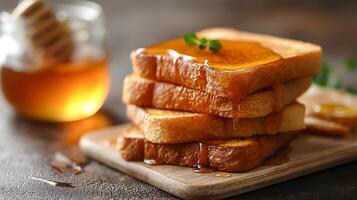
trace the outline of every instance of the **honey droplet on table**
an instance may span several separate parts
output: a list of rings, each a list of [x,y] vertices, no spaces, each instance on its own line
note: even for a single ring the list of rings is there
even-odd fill
[[[215,176],[217,177],[224,178],[228,178],[232,176],[232,174],[224,172],[218,172],[218,174],[217,172]]]

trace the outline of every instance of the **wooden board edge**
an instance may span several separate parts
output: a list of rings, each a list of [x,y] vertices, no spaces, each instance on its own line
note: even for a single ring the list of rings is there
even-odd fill
[[[85,135],[80,140],[80,148],[86,155],[113,168],[130,175],[138,179],[161,189],[169,193],[184,199],[221,199],[237,195],[282,182],[301,176],[309,174],[349,162],[357,159],[357,145],[342,146],[332,150],[325,150],[320,153],[323,154],[323,158],[319,157],[319,162],[314,162],[316,156],[311,156],[307,160],[306,158],[297,160],[289,164],[283,164],[278,168],[281,172],[278,176],[276,171],[268,173],[264,172],[263,178],[258,174],[251,177],[245,177],[239,180],[235,180],[217,185],[202,186],[188,185],[159,173],[135,162],[128,162],[123,160],[118,164],[109,159],[102,158],[97,152],[102,146],[94,143],[89,139],[92,134],[103,134],[97,131]],[[156,175],[156,179],[148,176],[143,176],[143,172],[139,173],[135,170],[123,167],[121,165],[133,165],[133,167],[141,168],[142,171]],[[200,192],[203,187],[205,188],[210,187],[212,192],[217,194],[202,192]],[[335,157],[330,155],[334,153],[343,153],[343,157]],[[253,180],[248,183],[243,184],[248,178],[250,181],[253,177]],[[114,128],[111,128],[102,130],[102,132],[110,130]],[[90,146],[95,146],[95,149],[87,148]],[[233,184],[236,188],[228,187]],[[259,178],[254,179],[257,175]],[[240,184],[240,188],[236,187]],[[169,185],[172,187],[167,187]]]
[[[320,163],[315,162],[311,162],[310,164],[301,165],[298,167],[290,168],[289,167],[290,171],[281,168],[282,172],[277,176],[271,176],[273,173],[266,174],[262,182],[262,177],[258,177],[256,180],[251,181],[247,184],[243,184],[246,179],[237,181],[230,183],[226,183],[221,185],[222,188],[227,188],[229,184],[236,185],[240,184],[242,188],[238,188],[230,191],[226,191],[216,192],[222,194],[212,195],[213,194],[198,195],[197,199],[201,198],[210,199],[222,199],[249,192],[255,190],[268,186],[283,182],[289,180],[323,170],[330,168],[353,161],[357,159],[357,148],[355,145],[355,149],[349,148],[351,149],[345,149],[347,154],[345,156],[334,159],[319,159]],[[304,170],[300,169],[304,168]],[[192,186],[189,187],[192,188]]]
[[[136,162],[126,161],[123,159],[121,159],[119,164],[112,161],[113,160],[103,158],[97,153],[97,149],[101,147],[100,145],[93,143],[85,137],[82,137],[79,142],[79,146],[82,152],[86,155],[112,168],[120,171],[142,181],[153,186],[154,186],[171,194],[180,197],[176,193],[176,191],[180,191],[184,188],[184,184],[180,182],[148,168],[142,165],[140,165]],[[141,174],[137,170],[133,170],[129,168],[121,167],[124,165],[131,165],[142,170]],[[145,174],[152,174],[153,176],[149,176],[145,176]],[[173,187],[162,187],[167,185],[171,185]],[[156,175],[156,179],[152,177]],[[87,147],[91,146],[91,148]],[[166,189],[171,188],[173,189]]]

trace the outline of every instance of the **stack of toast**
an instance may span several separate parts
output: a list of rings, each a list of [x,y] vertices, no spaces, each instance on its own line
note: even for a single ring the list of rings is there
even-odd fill
[[[211,28],[196,33],[197,37],[201,38],[218,40],[222,46],[221,50],[213,51],[189,45],[181,38],[171,40],[133,51],[131,55],[134,73],[125,77],[122,99],[127,106],[127,115],[134,125],[128,127],[121,133],[117,143],[119,152],[124,159],[131,161],[144,161],[149,164],[166,164],[193,167],[195,172],[205,172],[213,170],[228,172],[237,172],[246,171],[259,166],[267,157],[271,156],[279,149],[287,145],[301,130],[305,129],[304,117],[305,113],[305,107],[295,101],[311,84],[311,77],[318,72],[321,60],[321,48],[316,45],[304,42],[224,28]]]

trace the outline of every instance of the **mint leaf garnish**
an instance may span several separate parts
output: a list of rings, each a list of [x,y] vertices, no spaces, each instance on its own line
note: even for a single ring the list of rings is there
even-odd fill
[[[208,43],[209,49],[215,51],[217,51],[221,49],[222,47],[221,43],[217,40],[210,40]]]
[[[199,41],[195,33],[191,32],[188,32],[190,33],[187,33],[184,35],[184,39],[187,44],[191,46],[195,45],[199,43]]]
[[[186,43],[187,44],[191,46],[196,45],[201,49],[205,49],[207,46],[209,50],[216,51],[220,50],[222,48],[222,44],[217,40],[209,40],[205,38],[199,39],[196,35],[195,33],[191,32],[184,34],[183,38]]]

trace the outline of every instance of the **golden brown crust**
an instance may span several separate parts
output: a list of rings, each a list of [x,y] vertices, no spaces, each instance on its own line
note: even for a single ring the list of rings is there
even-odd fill
[[[305,78],[296,80],[292,80],[282,85],[281,89],[279,89],[279,95],[274,94],[272,90],[261,91],[250,95],[243,99],[238,105],[227,98],[213,95],[201,91],[188,88],[167,83],[159,82],[139,77],[133,73],[125,78],[122,99],[125,104],[133,104],[144,107],[151,107],[164,109],[184,111],[207,114],[230,118],[252,118],[265,116],[275,111],[280,110],[287,105],[292,102],[310,86],[311,82],[311,78]],[[279,97],[279,101],[275,99]]]
[[[145,134],[145,138],[149,141],[155,143],[179,143],[194,142],[212,139],[227,139],[241,137],[249,137],[257,135],[269,135],[300,130],[305,129],[304,118],[305,113],[303,105],[296,103],[291,103],[278,114],[273,114],[266,117],[254,118],[249,118],[239,119],[234,126],[233,119],[227,118],[217,117],[205,114],[192,113],[139,107],[132,105],[127,105],[127,117],[131,120],[143,130]],[[270,131],[268,130],[272,128],[276,130]],[[276,120],[276,115],[280,116]]]
[[[294,135],[293,132],[288,134],[280,134],[273,136],[259,136],[248,139],[246,143],[243,145],[236,147],[227,148],[223,146],[214,146],[210,147],[210,166],[221,171],[236,172],[246,171],[260,166],[263,161],[268,157],[274,154],[277,150],[286,145],[293,139]]]
[[[272,136],[260,136],[244,139],[236,139],[220,141],[218,142],[212,141],[204,142],[208,144],[208,166],[219,171],[234,172],[238,172],[247,171],[257,167],[268,157],[272,155],[278,149],[286,145],[298,134],[292,132],[287,134],[280,134]],[[138,155],[130,157],[132,161],[142,161],[143,159],[137,154],[143,154],[144,159],[153,160],[158,164],[166,164],[193,167],[198,161],[199,147],[199,143],[171,144],[156,144],[145,141],[142,135],[141,139],[137,137],[133,140],[130,136],[125,136],[125,133],[121,133],[118,140],[119,150],[124,159],[128,158],[128,155]],[[142,146],[139,148],[130,148],[134,146]],[[141,132],[138,128],[134,131]],[[144,152],[140,150],[144,147]],[[121,143],[125,143],[127,145],[122,145]],[[130,143],[137,143],[135,144],[128,144]]]
[[[225,29],[212,29],[210,30],[204,30],[199,33],[202,37],[207,36],[212,38],[250,41],[257,42],[281,55],[284,58],[278,61],[259,66],[251,67],[247,69],[237,70],[218,70],[211,68],[206,64],[201,64],[181,59],[174,58],[170,56],[150,54],[142,51],[136,51],[132,52],[131,56],[134,72],[141,76],[149,79],[172,83],[206,92],[214,95],[226,97],[238,101],[247,95],[263,89],[275,84],[283,83],[289,80],[310,76],[318,73],[321,60],[321,48],[317,45],[279,38]]]
[[[168,145],[151,143],[152,142],[145,142],[145,152],[144,159],[151,160],[155,160],[157,165],[158,164],[167,164],[172,165],[187,166],[191,167],[196,164],[197,160],[198,150],[198,144],[196,143],[192,143],[172,144]]]
[[[118,146],[117,146],[119,154],[126,160],[133,161],[139,160],[143,160],[144,158],[144,148],[145,140],[142,138],[138,138],[127,137],[123,138],[118,138],[118,143],[117,141]]]

